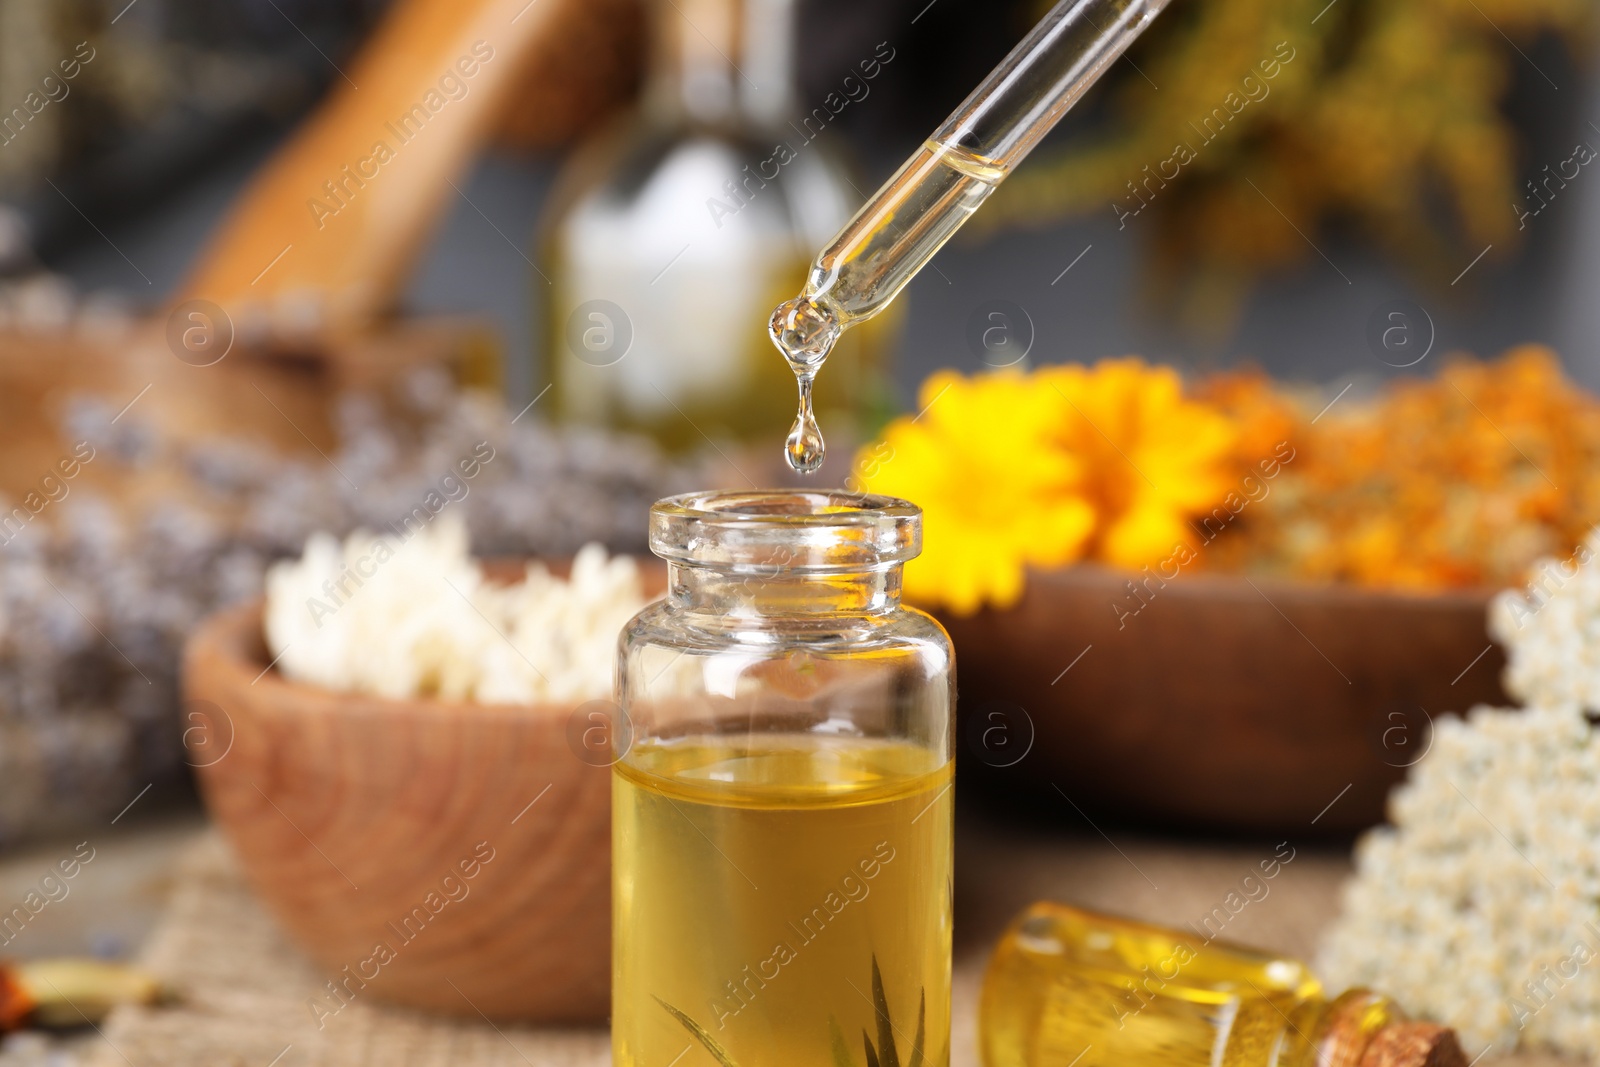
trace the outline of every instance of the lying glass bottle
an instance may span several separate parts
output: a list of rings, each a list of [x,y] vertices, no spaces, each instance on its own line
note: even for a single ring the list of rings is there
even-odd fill
[[[1305,964],[1197,935],[1043,902],[1027,909],[1006,931],[988,967],[980,1009],[980,1039],[985,1067],[1306,1067],[1464,1067],[1466,1062],[1452,1029],[1408,1019],[1392,1000],[1362,988],[1329,997]]]

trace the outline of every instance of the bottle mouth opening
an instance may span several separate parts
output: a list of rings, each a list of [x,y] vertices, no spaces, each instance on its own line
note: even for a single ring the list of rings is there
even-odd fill
[[[783,573],[820,574],[881,569],[906,562],[921,553],[921,509],[907,501],[892,497],[835,490],[769,490],[695,492],[666,498],[651,506],[649,540],[651,551],[672,564],[770,576]]]

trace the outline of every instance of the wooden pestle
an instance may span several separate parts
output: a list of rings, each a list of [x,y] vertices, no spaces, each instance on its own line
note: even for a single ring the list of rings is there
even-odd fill
[[[389,310],[423,240],[450,199],[460,195],[453,187],[491,133],[510,99],[526,81],[526,65],[547,36],[561,27],[564,0],[400,0],[356,59],[344,64],[328,99],[257,174],[212,237],[176,300],[205,299],[222,307],[244,340],[326,341],[365,332]]]

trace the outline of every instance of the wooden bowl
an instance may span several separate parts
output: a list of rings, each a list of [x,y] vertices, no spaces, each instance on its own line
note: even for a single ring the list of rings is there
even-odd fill
[[[222,612],[198,627],[185,648],[184,677],[189,747],[206,805],[228,836],[257,892],[345,998],[370,996],[438,1012],[540,1022],[593,1022],[608,1014],[610,960],[610,772],[580,760],[568,741],[569,706],[512,707],[390,700],[293,683],[269,668],[258,603]],[[330,993],[323,1009],[336,1012],[341,1002]]]
[[[1206,575],[1187,576],[1130,593],[1128,574],[1084,566],[1031,574],[1026,593],[1014,610],[942,617],[958,652],[964,766],[982,786],[1032,784],[1073,823],[1130,820],[1221,830],[1294,834],[1345,833],[1382,821],[1387,792],[1428,749],[1432,718],[1482,702],[1509,704],[1498,682],[1505,659],[1484,628],[1488,591],[1416,595]]]

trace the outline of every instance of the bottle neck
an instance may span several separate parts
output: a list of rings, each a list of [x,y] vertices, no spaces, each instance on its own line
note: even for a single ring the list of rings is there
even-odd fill
[[[657,0],[654,23],[654,56],[646,96],[649,106],[661,113],[706,125],[776,125],[791,112],[794,57],[794,0]]]
[[[668,598],[680,610],[752,621],[770,617],[873,615],[889,613],[900,606],[902,566],[898,563],[877,568],[822,574],[798,574],[775,567],[766,572],[736,573],[722,569],[668,563]]]

